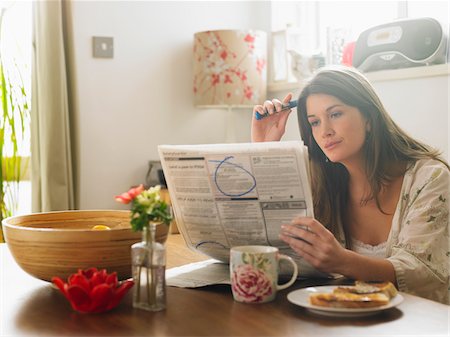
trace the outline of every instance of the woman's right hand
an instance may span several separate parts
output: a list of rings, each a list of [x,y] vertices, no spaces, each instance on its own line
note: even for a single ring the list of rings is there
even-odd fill
[[[251,131],[251,136],[252,142],[275,141],[279,141],[285,132],[285,128],[291,109],[280,112],[275,112],[281,110],[281,105],[289,103],[292,98],[292,94],[290,92],[281,103],[278,99],[274,99],[271,101],[265,101],[263,105],[256,105],[253,109],[253,113]],[[264,115],[266,108],[270,115],[258,121],[255,116],[256,112],[262,115]]]

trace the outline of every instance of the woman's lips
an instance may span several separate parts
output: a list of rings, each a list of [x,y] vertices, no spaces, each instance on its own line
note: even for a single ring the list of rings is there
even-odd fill
[[[331,141],[333,142],[329,142],[325,144],[325,149],[329,150],[330,149],[334,148],[335,147],[340,143],[342,142],[340,141]]]

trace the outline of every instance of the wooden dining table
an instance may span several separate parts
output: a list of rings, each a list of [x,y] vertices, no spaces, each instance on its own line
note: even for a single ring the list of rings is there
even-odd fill
[[[62,294],[47,282],[36,279],[24,272],[15,262],[8,249],[6,244],[0,244],[0,336],[284,336],[410,336],[449,336],[449,306],[415,296],[403,293],[404,301],[397,306],[368,317],[333,317],[323,316],[288,301],[287,294],[294,290],[310,286],[327,285],[337,282],[324,279],[313,279],[299,280],[291,287],[278,293],[276,298],[273,302],[262,304],[245,304],[234,301],[229,285],[217,285],[194,289],[167,287],[167,309],[159,312],[150,312],[132,308],[132,292],[128,293],[118,307],[108,312],[97,314],[84,314],[75,312]],[[167,241],[167,268],[176,267],[187,263],[205,260],[207,257],[187,249],[180,234],[172,234]]]

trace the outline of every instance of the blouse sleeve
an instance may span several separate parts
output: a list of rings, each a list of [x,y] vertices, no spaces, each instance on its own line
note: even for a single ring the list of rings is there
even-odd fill
[[[449,231],[448,227],[449,221],[449,192],[450,174],[448,168],[439,162],[433,161],[433,165],[423,166],[417,170],[412,178],[411,188],[403,192],[402,199],[404,210],[400,220],[398,238],[392,247],[392,252],[388,259],[394,266],[398,288],[402,291],[414,294],[444,303],[449,303]]]

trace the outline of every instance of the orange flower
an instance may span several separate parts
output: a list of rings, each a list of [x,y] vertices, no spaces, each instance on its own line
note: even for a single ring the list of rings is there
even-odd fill
[[[115,200],[121,203],[126,204],[130,203],[133,199],[143,191],[144,191],[144,187],[142,183],[138,187],[132,188],[127,192],[120,194],[122,195],[115,196]]]
[[[69,276],[67,283],[58,277],[53,277],[52,281],[70,302],[73,309],[80,312],[89,313],[98,313],[110,310],[116,307],[126,293],[135,283],[131,280],[127,280],[120,283],[118,281],[116,272],[109,274],[103,269],[99,271],[95,268],[91,268],[84,270],[78,270],[78,272]]]

